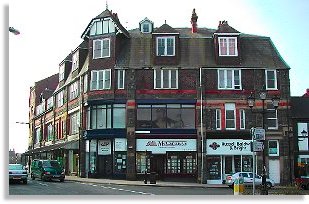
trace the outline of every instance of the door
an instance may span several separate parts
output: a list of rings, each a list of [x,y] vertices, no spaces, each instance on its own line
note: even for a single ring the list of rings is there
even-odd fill
[[[111,155],[106,155],[102,156],[98,156],[98,176],[101,177],[105,178],[110,177],[111,177],[112,173],[112,159]]]
[[[269,160],[269,178],[273,180],[274,180],[275,183],[280,183],[280,164],[279,160]]]
[[[162,179],[164,175],[164,169],[165,159],[165,155],[157,154],[159,155],[154,154],[152,156],[151,154],[150,161],[150,171],[152,172],[156,172],[158,176],[158,179]]]
[[[222,171],[221,162],[221,156],[209,156],[207,159],[207,164],[208,170],[207,183],[210,184],[222,184],[221,169]]]

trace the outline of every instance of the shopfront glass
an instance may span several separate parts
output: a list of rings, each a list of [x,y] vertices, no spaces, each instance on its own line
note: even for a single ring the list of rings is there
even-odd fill
[[[211,156],[207,158],[208,172],[208,180],[221,180],[221,157],[219,156]]]
[[[97,141],[95,140],[91,140],[89,143],[89,158],[90,172],[91,174],[95,174],[96,172],[96,165],[97,149]]]

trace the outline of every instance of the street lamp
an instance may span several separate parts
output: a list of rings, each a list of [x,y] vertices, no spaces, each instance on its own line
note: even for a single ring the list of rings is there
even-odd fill
[[[261,195],[268,195],[268,192],[266,184],[266,163],[265,159],[266,155],[265,149],[266,143],[264,138],[263,143],[263,147],[264,145],[263,151],[263,155],[262,160],[263,164],[262,171],[262,184]],[[267,93],[265,89],[264,89],[260,91],[259,95],[259,99],[262,100],[262,111],[254,113],[261,113],[262,115],[262,129],[265,129],[265,112],[266,114],[265,107],[265,101],[267,97]],[[248,106],[250,107],[251,111],[252,112],[253,112],[252,108],[254,107],[255,102],[255,98],[252,92],[251,92],[250,96],[247,98]],[[277,109],[279,105],[280,98],[277,96],[276,96],[272,98],[272,103],[275,109]]]

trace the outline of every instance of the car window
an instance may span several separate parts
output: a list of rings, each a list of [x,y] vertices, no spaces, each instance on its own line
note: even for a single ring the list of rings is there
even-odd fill
[[[43,167],[50,167],[59,168],[59,163],[56,161],[43,161]]]
[[[9,165],[9,170],[23,170],[23,166],[21,165]]]
[[[248,177],[247,173],[240,173],[239,176],[244,177]]]
[[[249,173],[248,176],[248,178],[253,178],[253,173]]]

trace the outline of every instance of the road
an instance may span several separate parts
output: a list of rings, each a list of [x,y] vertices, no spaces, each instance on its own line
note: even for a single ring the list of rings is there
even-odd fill
[[[167,187],[145,186],[118,185],[112,184],[102,184],[86,183],[70,181],[66,181],[62,182],[56,181],[44,182],[40,180],[34,180],[28,179],[28,185],[20,184],[9,184],[9,195],[136,195],[145,196],[168,195],[233,195],[233,190],[229,188],[205,188],[183,187]]]

